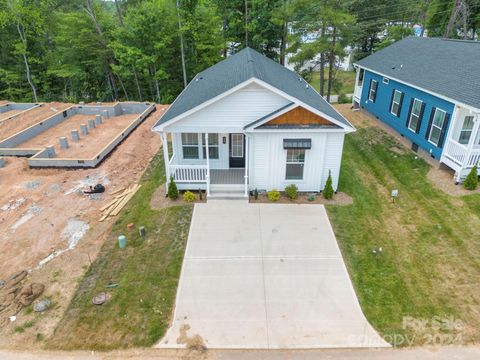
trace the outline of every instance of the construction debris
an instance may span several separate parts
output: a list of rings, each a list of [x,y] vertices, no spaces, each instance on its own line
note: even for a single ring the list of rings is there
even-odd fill
[[[102,222],[109,217],[117,216],[119,213],[128,202],[135,194],[142,185],[135,184],[114,197],[114,199],[100,209],[102,213],[102,215],[98,221]]]
[[[92,304],[97,305],[101,305],[108,301],[110,298],[110,294],[109,294],[105,292],[102,292],[92,298]]]
[[[43,299],[43,300],[36,302],[33,306],[33,310],[36,312],[43,312],[47,310],[50,306],[51,305],[51,301],[48,299]]]
[[[32,283],[25,285],[20,284],[26,279],[27,271],[21,271],[6,280],[4,286],[0,288],[0,327],[6,324],[20,312],[23,308],[28,306],[44,292],[45,286],[42,284],[36,283]]]

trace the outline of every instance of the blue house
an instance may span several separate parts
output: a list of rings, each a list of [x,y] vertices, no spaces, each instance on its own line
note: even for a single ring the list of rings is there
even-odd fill
[[[354,107],[364,109],[411,141],[413,151],[420,149],[428,152],[431,156],[455,171],[455,181],[459,182],[463,180],[474,165],[478,164],[480,160],[480,42],[433,38],[408,37],[355,63],[357,74],[353,100]]]

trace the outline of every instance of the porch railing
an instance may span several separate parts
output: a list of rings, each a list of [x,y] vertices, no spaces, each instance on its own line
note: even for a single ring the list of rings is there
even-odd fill
[[[472,149],[468,155],[468,148],[454,140],[449,140],[446,147],[445,156],[456,163],[458,165],[462,167],[472,167],[480,162],[480,149]]]
[[[207,182],[207,165],[169,165],[170,173],[174,177],[175,182],[180,183],[203,183]]]

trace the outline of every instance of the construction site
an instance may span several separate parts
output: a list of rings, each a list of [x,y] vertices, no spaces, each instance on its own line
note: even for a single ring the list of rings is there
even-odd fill
[[[53,103],[22,105],[22,109],[18,109],[10,103],[0,102],[0,110],[7,105],[12,110],[0,112],[0,232],[0,335],[0,346],[12,346],[23,341],[21,335],[15,338],[4,336],[15,328],[16,315],[42,293],[55,299],[54,314],[60,315],[68,304],[76,286],[76,279],[80,278],[94,259],[107,236],[115,217],[139,187],[138,181],[151,160],[160,148],[161,140],[150,128],[163,114],[168,106],[142,103],[80,104]],[[52,316],[41,325],[47,334],[54,326],[58,317]],[[3,293],[6,288],[16,289],[14,293]],[[95,191],[100,184],[102,191]]]

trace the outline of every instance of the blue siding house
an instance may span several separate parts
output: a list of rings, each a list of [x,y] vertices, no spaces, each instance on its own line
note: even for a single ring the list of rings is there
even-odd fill
[[[413,151],[421,149],[454,170],[456,183],[462,181],[474,165],[480,162],[480,43],[473,41],[460,41],[432,38],[408,37],[356,63],[357,75],[353,100],[354,107],[364,109],[411,141]]]

